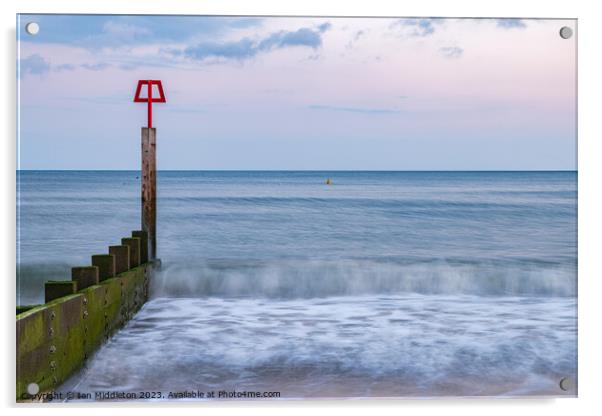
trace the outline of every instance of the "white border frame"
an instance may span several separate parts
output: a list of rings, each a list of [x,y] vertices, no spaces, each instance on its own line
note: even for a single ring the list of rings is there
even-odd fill
[[[602,178],[599,159],[601,134],[599,108],[601,58],[599,41],[602,37],[602,26],[594,2],[548,1],[501,0],[488,2],[471,0],[427,0],[404,3],[384,0],[327,2],[323,0],[252,0],[162,0],[106,0],[93,3],[67,0],[3,0],[0,4],[2,26],[3,62],[1,66],[3,98],[0,102],[4,135],[0,152],[3,161],[0,180],[2,199],[0,263],[4,271],[2,280],[3,314],[2,370],[0,392],[3,405],[14,411],[15,337],[14,325],[15,261],[16,73],[14,58],[16,54],[15,13],[193,14],[280,15],[497,17],[577,18],[579,22],[578,117],[579,205],[579,399],[474,399],[301,401],[257,402],[222,402],[170,404],[111,404],[111,412],[132,412],[131,407],[145,407],[144,412],[163,415],[166,409],[198,414],[209,410],[229,413],[242,410],[251,414],[280,413],[284,411],[299,414],[317,410],[330,413],[337,410],[350,414],[363,414],[372,411],[394,414],[419,412],[429,414],[448,412],[466,415],[486,413],[492,415],[520,411],[550,415],[571,413],[584,414],[601,407],[597,390],[601,359],[600,300],[602,273],[598,260],[600,248],[597,238],[601,233],[599,218],[602,208],[598,178]],[[90,414],[105,414],[107,405],[35,406],[48,415],[74,411]],[[34,411],[29,404],[24,412]]]

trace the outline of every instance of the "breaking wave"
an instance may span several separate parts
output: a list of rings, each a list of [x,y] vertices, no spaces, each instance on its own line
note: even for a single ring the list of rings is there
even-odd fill
[[[167,264],[156,276],[152,283],[152,296],[160,297],[259,297],[288,299],[370,294],[414,293],[423,294],[463,294],[485,296],[574,296],[576,292],[575,268],[553,263],[514,262],[509,264],[466,262],[428,262],[406,263],[382,262],[370,260],[304,261],[291,260],[275,262],[208,262],[195,265]]]

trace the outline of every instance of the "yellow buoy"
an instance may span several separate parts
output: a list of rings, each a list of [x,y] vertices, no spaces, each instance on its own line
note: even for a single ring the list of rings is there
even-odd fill
[[[328,185],[331,185],[332,183],[331,179],[329,177],[326,181],[327,186]]]

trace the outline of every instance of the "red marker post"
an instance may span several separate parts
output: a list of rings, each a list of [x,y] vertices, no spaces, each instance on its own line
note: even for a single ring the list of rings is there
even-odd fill
[[[141,190],[141,201],[142,209],[141,216],[142,230],[148,233],[148,243],[147,252],[149,261],[156,260],[156,129],[152,127],[152,103],[165,103],[166,100],[161,81],[159,80],[139,80],[135,93],[134,102],[146,102],[148,110],[148,127],[142,127],[141,138],[142,145]],[[142,86],[147,85],[147,96],[141,98]],[[159,93],[159,97],[153,97],[153,85],[156,85]]]
[[[138,83],[134,99],[134,102],[147,102],[148,114],[148,128],[152,128],[152,103],[165,103],[166,101],[161,80],[139,80]],[[153,98],[152,93],[153,88],[152,87],[153,85],[157,85],[159,96],[158,98]],[[147,85],[147,98],[140,97],[143,85]]]

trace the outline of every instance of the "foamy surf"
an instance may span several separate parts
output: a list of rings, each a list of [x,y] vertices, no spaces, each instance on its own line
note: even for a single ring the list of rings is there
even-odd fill
[[[149,302],[133,320],[96,354],[86,369],[66,385],[82,391],[157,391],[168,392],[191,390],[279,391],[282,398],[319,397],[364,397],[478,395],[576,395],[575,389],[565,392],[558,387],[559,379],[576,374],[576,343],[575,300],[567,298],[499,297],[415,295],[372,295],[283,300],[248,298],[158,298]]]
[[[425,261],[357,259],[339,259],[335,260],[210,261],[196,264],[166,264],[152,282],[152,296],[178,296],[187,297],[220,296],[229,297],[252,296],[283,299],[372,294],[416,293],[420,294],[502,296],[572,296],[576,294],[575,265],[526,261]]]

